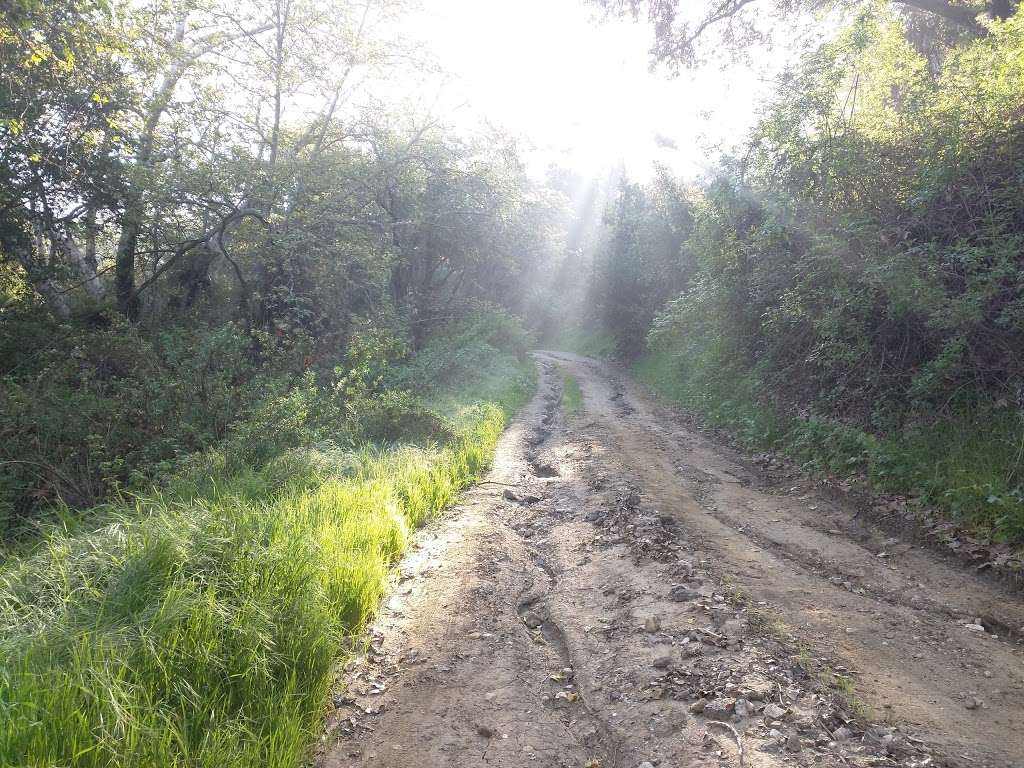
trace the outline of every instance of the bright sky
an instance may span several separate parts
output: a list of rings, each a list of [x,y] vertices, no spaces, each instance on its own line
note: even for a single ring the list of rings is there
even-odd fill
[[[597,21],[595,9],[581,0],[424,0],[424,8],[406,21],[409,35],[423,40],[452,78],[443,89],[439,110],[459,105],[456,121],[470,126],[486,118],[524,139],[532,168],[541,172],[551,161],[593,177],[623,161],[631,178],[646,178],[654,161],[665,163],[682,175],[697,175],[718,146],[736,143],[752,123],[756,104],[771,90],[765,75],[743,67],[711,68],[673,78],[662,72],[650,73],[648,52],[652,34],[647,24],[625,20]],[[781,56],[770,57],[768,67],[777,69]],[[659,145],[658,136],[669,139],[676,147]]]

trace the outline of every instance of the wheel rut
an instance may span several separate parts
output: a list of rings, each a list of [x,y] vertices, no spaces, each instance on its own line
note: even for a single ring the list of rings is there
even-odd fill
[[[1024,764],[1021,655],[1009,632],[1024,616],[1019,599],[853,518],[848,511],[801,485],[780,494],[730,451],[685,425],[621,374],[590,358],[539,352],[539,392],[502,438],[488,481],[467,492],[458,506],[420,533],[394,578],[392,589],[362,653],[341,670],[316,761],[320,766],[570,766],[600,768],[691,766],[979,766],[1005,768]],[[583,408],[568,420],[560,409],[562,373],[574,375],[583,389]]]

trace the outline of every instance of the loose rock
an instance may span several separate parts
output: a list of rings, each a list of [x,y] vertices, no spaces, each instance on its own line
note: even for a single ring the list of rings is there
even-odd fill
[[[670,600],[677,602],[683,602],[693,600],[700,597],[699,593],[683,585],[678,585],[671,588],[668,596]]]
[[[652,662],[652,666],[657,669],[664,669],[670,666],[672,662],[672,658],[671,654],[660,654],[654,658]]]
[[[527,627],[531,629],[536,629],[543,624],[543,618],[534,612],[529,612],[523,615],[522,620]]]
[[[745,698],[738,698],[735,703],[734,708],[735,714],[742,718],[749,717],[754,712],[752,705]]]

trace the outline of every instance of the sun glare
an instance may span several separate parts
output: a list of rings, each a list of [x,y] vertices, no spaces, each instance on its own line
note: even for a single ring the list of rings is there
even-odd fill
[[[751,72],[740,67],[697,72],[676,78],[649,69],[650,29],[623,19],[597,22],[594,9],[580,0],[522,0],[513,4],[480,3],[473,0],[432,0],[405,22],[407,36],[422,41],[448,73],[439,98],[465,128],[487,118],[522,139],[532,167],[541,172],[553,163],[589,176],[601,176],[611,168],[623,167],[631,178],[646,178],[656,162],[688,176],[698,174],[718,145],[734,143],[750,125],[754,107],[766,85]]]

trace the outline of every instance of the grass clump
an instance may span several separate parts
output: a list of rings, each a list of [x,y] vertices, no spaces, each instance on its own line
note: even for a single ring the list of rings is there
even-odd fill
[[[561,404],[566,417],[572,417],[582,408],[583,394],[579,382],[572,375],[565,374],[563,377],[563,382]]]
[[[326,445],[289,449],[257,468],[229,471],[232,461],[210,454],[206,473],[184,474],[164,490],[110,504],[91,516],[92,530],[54,530],[32,552],[6,560],[0,577],[0,765],[137,766],[297,766],[317,732],[344,638],[361,630],[378,605],[390,569],[407,544],[411,531],[454,500],[459,490],[485,471],[508,415],[528,394],[532,379],[526,366],[500,354],[490,362],[505,375],[501,403],[480,401],[488,377],[470,379],[450,398],[444,443],[372,445],[349,451]],[[373,430],[379,429],[387,409],[404,404],[387,401],[373,413]],[[418,426],[430,433],[437,425],[424,417]]]

